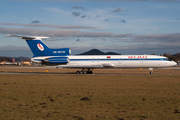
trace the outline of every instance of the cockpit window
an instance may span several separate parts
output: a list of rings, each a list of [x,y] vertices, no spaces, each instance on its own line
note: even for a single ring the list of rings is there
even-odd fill
[[[172,61],[168,58],[165,58],[165,60],[170,61]]]

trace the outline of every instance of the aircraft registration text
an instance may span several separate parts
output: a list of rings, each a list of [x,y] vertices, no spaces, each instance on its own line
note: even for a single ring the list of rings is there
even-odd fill
[[[53,51],[53,53],[65,53],[65,51]]]

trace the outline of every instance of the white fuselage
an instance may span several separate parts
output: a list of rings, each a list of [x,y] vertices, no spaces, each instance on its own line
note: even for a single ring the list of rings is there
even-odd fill
[[[166,57],[154,55],[72,55],[68,56],[65,57],[68,57],[68,63],[64,65],[58,64],[59,67],[68,68],[157,68],[168,67],[177,65],[177,63],[166,58]],[[30,60],[32,60],[32,62],[41,63],[44,59],[53,57],[55,56],[47,56],[45,57],[34,57]],[[60,57],[62,56],[57,56]],[[62,57],[64,57],[63,55]],[[53,65],[52,63],[51,65]]]

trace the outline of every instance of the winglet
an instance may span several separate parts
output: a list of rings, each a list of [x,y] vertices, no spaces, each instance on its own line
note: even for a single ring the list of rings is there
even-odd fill
[[[39,39],[43,39],[48,38],[50,37],[46,37],[36,36],[24,36],[10,35],[5,35],[8,37],[19,37],[20,39],[31,40],[35,39],[35,40]]]

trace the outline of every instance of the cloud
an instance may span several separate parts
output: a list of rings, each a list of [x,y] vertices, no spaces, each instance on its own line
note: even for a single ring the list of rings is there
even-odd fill
[[[144,2],[148,2],[152,1],[157,2],[168,2],[172,3],[175,2],[173,3],[180,2],[180,0],[7,0],[10,1],[42,1],[57,2],[82,2],[87,1],[102,2],[114,2],[112,1],[117,2],[142,2],[140,1]]]
[[[106,41],[106,38],[104,37],[100,38],[103,40],[101,41]]]
[[[44,24],[26,24],[12,23],[0,23],[0,25],[5,25],[16,26],[31,27],[46,27],[53,28],[68,29],[87,29],[100,30],[99,28],[89,26],[75,25],[58,25]]]
[[[114,13],[123,12],[130,12],[127,10],[123,10],[120,8],[118,8],[113,11]]]
[[[87,15],[83,15],[82,17],[81,15],[81,18],[85,18],[86,16]]]
[[[23,46],[17,46],[10,45],[6,46],[0,46],[0,50],[1,52],[4,51],[15,51],[13,50],[18,51],[22,51],[20,50],[24,51],[28,51],[31,50],[27,47]]]
[[[116,12],[122,12],[122,9],[121,8],[117,8],[117,9],[112,12],[118,13]]]
[[[56,12],[57,13],[69,15],[70,13],[71,12],[67,12],[59,9],[57,8],[52,7],[48,8],[42,8],[45,10],[52,12]]]
[[[92,1],[100,1],[104,2],[102,1],[106,2],[110,2],[114,1],[119,2],[131,2],[144,1],[150,1],[148,0],[89,0]]]
[[[99,1],[100,1],[104,2],[102,1],[106,2],[111,1],[109,2],[116,1],[122,2],[120,1],[126,2],[133,1],[131,2],[138,1],[150,1],[148,0],[13,0],[14,1],[44,1],[57,2],[78,2],[91,1],[96,1],[94,2]],[[13,1],[11,0],[9,0],[9,1]]]
[[[144,2],[148,2],[152,1],[157,2],[180,2],[180,0],[89,0],[91,1],[95,1],[108,2],[116,1],[117,2],[142,2],[140,1]]]
[[[32,21],[31,24],[40,24],[40,21],[36,20],[34,21]]]
[[[70,30],[66,29],[58,30],[45,30],[31,29],[23,28],[19,29],[15,28],[0,28],[0,33],[3,34],[14,34],[38,36],[59,37],[65,37],[63,38],[69,37],[83,37],[88,38],[93,41],[92,38],[99,38],[95,40],[97,41],[96,42],[90,43],[86,46],[81,46],[81,51],[87,51],[87,48],[95,48],[107,50],[120,51],[117,53],[127,54],[129,53],[134,54],[149,54],[154,53],[158,54],[169,53],[175,53],[179,52],[179,48],[180,44],[179,39],[180,41],[180,33],[164,34],[153,34],[145,35],[125,34],[117,34],[109,32],[82,32],[78,30]],[[0,50],[6,51],[9,47],[12,52],[14,48],[10,46],[5,46],[4,48],[0,47]],[[98,44],[97,45],[98,41],[105,40],[106,44],[109,43],[108,46],[103,45],[103,42],[102,44]],[[78,46],[76,45],[74,49],[75,50],[74,52],[78,51],[76,50]],[[76,39],[76,42],[80,41],[80,38]],[[55,42],[57,42],[62,40],[58,40]]]
[[[80,39],[77,39],[76,42],[80,41]]]
[[[179,42],[180,38],[180,33],[174,33],[172,34],[159,34],[155,35],[157,34],[147,35],[137,35],[133,38],[137,41],[140,42],[149,42],[150,41],[154,43],[161,43],[162,45],[162,42],[169,42],[167,43],[171,42],[175,42],[180,44]]]
[[[164,34],[153,34],[145,35],[125,34],[117,34],[109,32],[82,32],[78,30],[69,30],[65,29],[61,30],[43,30],[31,29],[23,28],[19,29],[15,28],[0,28],[0,33],[3,34],[18,34],[22,35],[45,36],[54,37],[53,39],[57,39],[56,42],[61,41],[61,39],[55,37],[64,37],[63,38],[63,39],[71,37],[78,37],[75,41],[79,43],[80,39],[80,38],[85,37],[85,38],[90,40],[88,44],[83,46],[84,45],[79,45],[67,46],[70,47],[73,51],[73,53],[80,53],[83,51],[87,51],[87,49],[90,49],[95,48],[107,51],[117,51],[118,53],[125,54],[149,54],[153,53],[157,54],[170,53],[178,53],[180,49],[179,48],[180,44],[179,39],[180,41],[180,33]],[[27,47],[4,46],[3,46],[0,46],[0,51],[4,52],[23,51],[28,51]],[[92,39],[92,38],[96,40],[92,40]],[[100,43],[102,44],[97,44]]]
[[[179,48],[179,45],[173,44],[165,44],[167,43],[157,44],[143,43],[141,44],[137,43],[129,44],[125,44],[121,43],[123,44],[112,45],[100,46],[95,45],[91,46],[93,45],[85,46],[72,46],[71,49],[73,52],[74,53],[82,53],[82,51],[87,51],[94,48],[99,49],[103,51],[108,51],[106,52],[112,51],[126,55],[125,54],[153,54],[151,53],[160,54],[169,53],[174,54],[180,52],[176,50],[180,49]]]
[[[126,21],[124,20],[121,21],[122,23],[126,23]]]
[[[180,2],[180,0],[153,0],[151,1],[158,2],[166,2],[173,3]]]
[[[86,10],[82,7],[75,6],[70,8],[74,9],[77,9]]]
[[[80,16],[80,12],[73,12],[72,15],[74,15],[76,17]]]
[[[109,32],[82,32],[78,30],[70,30],[66,29],[50,30],[40,30],[36,29],[20,28],[0,28],[0,33],[5,34],[16,34],[25,35],[40,36],[59,37],[111,37],[115,38],[122,37],[130,37],[134,34],[116,34]]]
[[[170,43],[174,42],[180,44],[179,42],[180,38],[180,33],[166,34],[159,34],[141,35],[135,35],[130,33],[124,34],[117,34],[110,32],[82,32],[78,30],[59,29],[57,30],[43,30],[23,28],[2,28],[1,26],[0,31],[0,33],[3,34],[15,34],[26,35],[41,36],[58,37],[101,37],[116,38],[120,38],[119,41],[123,42],[127,42],[150,43],[161,43],[166,42]],[[125,39],[122,39],[123,38]]]
[[[41,36],[58,37],[103,37],[116,38],[120,38],[119,40],[122,42],[127,42],[152,43],[161,43],[166,42],[170,43],[175,42],[179,44],[180,37],[180,33],[164,34],[159,34],[141,35],[135,35],[130,33],[124,34],[117,34],[110,32],[82,32],[78,30],[59,29],[57,30],[43,30],[23,28],[2,28],[1,26],[0,31],[0,33],[3,34],[17,34],[26,35]],[[126,39],[121,39],[124,38]]]
[[[108,2],[116,1],[117,2],[152,2],[150,1],[158,2],[180,2],[180,0],[89,0],[91,1],[95,1]]]
[[[110,20],[108,19],[103,20],[106,22]]]

